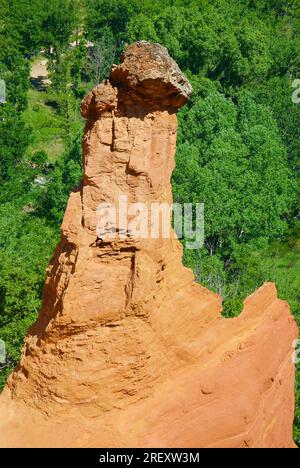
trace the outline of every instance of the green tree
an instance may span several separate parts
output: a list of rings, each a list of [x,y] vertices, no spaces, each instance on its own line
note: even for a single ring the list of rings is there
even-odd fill
[[[52,224],[59,226],[62,220],[70,191],[77,187],[80,183],[82,178],[82,166],[81,143],[81,130],[70,144],[70,148],[63,156],[61,160],[57,163],[55,168],[51,175],[50,181],[47,185],[46,190],[40,193],[37,199],[37,211],[39,215],[46,219]]]
[[[181,141],[178,147],[177,166],[173,180],[175,199],[180,202],[205,202],[206,247],[211,255],[220,253],[225,260],[231,258],[236,244],[247,243],[262,237],[271,241],[282,237],[287,227],[285,217],[290,209],[292,194],[289,171],[287,165],[285,149],[280,139],[278,128],[270,112],[255,101],[249,93],[241,92],[236,103],[219,93],[210,93],[204,98],[196,96],[193,105],[181,115]]]
[[[30,129],[26,128],[21,115],[9,104],[0,105],[0,136],[1,134],[0,143],[0,180],[4,181],[13,176],[13,174],[23,158],[30,140]]]

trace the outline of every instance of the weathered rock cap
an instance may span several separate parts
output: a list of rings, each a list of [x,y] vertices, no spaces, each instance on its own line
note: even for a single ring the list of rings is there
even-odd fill
[[[170,56],[166,48],[157,43],[153,44],[146,41],[139,41],[127,47],[121,56],[121,65],[113,65],[110,74],[110,79],[103,82],[90,91],[81,104],[81,113],[84,118],[98,118],[105,112],[110,111],[118,106],[118,89],[121,88],[133,92],[142,98],[146,107],[148,106],[152,107],[177,109],[181,107],[188,101],[192,94],[192,87],[176,63]]]
[[[119,83],[152,100],[154,102],[160,102],[163,106],[177,108],[182,107],[190,98],[193,90],[191,85],[176,63],[170,56],[166,48],[157,43],[150,43],[146,41],[139,41],[128,46],[121,56],[121,64],[112,66],[110,76],[110,80],[116,83]]]

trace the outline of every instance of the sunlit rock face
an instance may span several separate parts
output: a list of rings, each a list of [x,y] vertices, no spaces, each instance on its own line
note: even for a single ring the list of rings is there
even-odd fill
[[[195,282],[193,273],[182,265],[182,246],[171,229],[171,235],[139,238],[132,233],[130,213],[120,217],[124,195],[128,204],[142,203],[150,210],[153,203],[172,203],[171,179],[176,148],[177,110],[187,102],[193,92],[189,83],[163,46],[142,41],[129,46],[121,56],[121,63],[112,67],[109,79],[92,90],[82,102],[81,110],[86,123],[83,145],[83,180],[81,186],[71,194],[62,226],[62,238],[48,269],[40,317],[27,334],[19,366],[10,377],[0,400],[0,446],[55,447],[293,447],[292,428],[294,409],[294,366],[292,362],[292,344],[297,335],[297,328],[287,303],[278,299],[275,286],[268,282],[245,301],[244,311],[237,319],[224,319],[221,314],[221,298]],[[112,225],[99,230],[99,209],[104,203],[114,205],[117,215]]]

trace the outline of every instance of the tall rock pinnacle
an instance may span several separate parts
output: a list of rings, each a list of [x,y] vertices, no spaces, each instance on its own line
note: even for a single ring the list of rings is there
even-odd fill
[[[62,237],[48,270],[40,316],[27,334],[20,363],[9,379],[0,399],[0,446],[69,447],[293,447],[292,428],[294,408],[294,366],[292,362],[292,343],[298,334],[287,303],[278,299],[275,286],[268,282],[245,301],[244,311],[237,319],[224,319],[221,314],[221,298],[196,283],[192,272],[182,266],[182,247],[172,230],[170,236],[139,236],[133,234],[132,215],[122,204],[140,203],[150,211],[154,203],[172,204],[171,178],[176,148],[177,110],[187,102],[193,91],[189,83],[163,46],[142,41],[129,46],[122,55],[120,64],[112,67],[109,79],[92,90],[82,102],[81,111],[86,123],[83,145],[83,180],[81,186],[71,194],[62,226]],[[99,227],[99,207],[113,207],[117,217]],[[146,224],[151,231],[152,221],[147,219]]]

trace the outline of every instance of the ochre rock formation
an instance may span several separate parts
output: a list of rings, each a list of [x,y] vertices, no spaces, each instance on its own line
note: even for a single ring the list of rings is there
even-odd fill
[[[292,362],[292,343],[297,335],[297,329],[287,303],[278,299],[275,286],[268,282],[245,301],[244,310],[238,318],[226,319],[221,316],[221,298],[195,282],[193,273],[182,265],[182,247],[174,234],[169,238],[139,239],[132,235],[125,220],[107,228],[106,236],[99,234],[97,227],[97,208],[103,203],[112,203],[119,207],[119,196],[127,194],[129,203],[142,202],[149,208],[152,202],[172,202],[170,178],[174,167],[177,126],[177,110],[190,98],[191,86],[163,47],[141,41],[128,47],[121,58],[121,64],[112,68],[110,78],[91,91],[82,103],[82,114],[87,120],[83,144],[84,177],[81,187],[71,194],[62,227],[62,238],[48,270],[41,313],[37,321],[28,332],[19,366],[10,377],[0,400],[0,446],[8,447],[293,447],[292,428],[294,409],[294,366]]]

